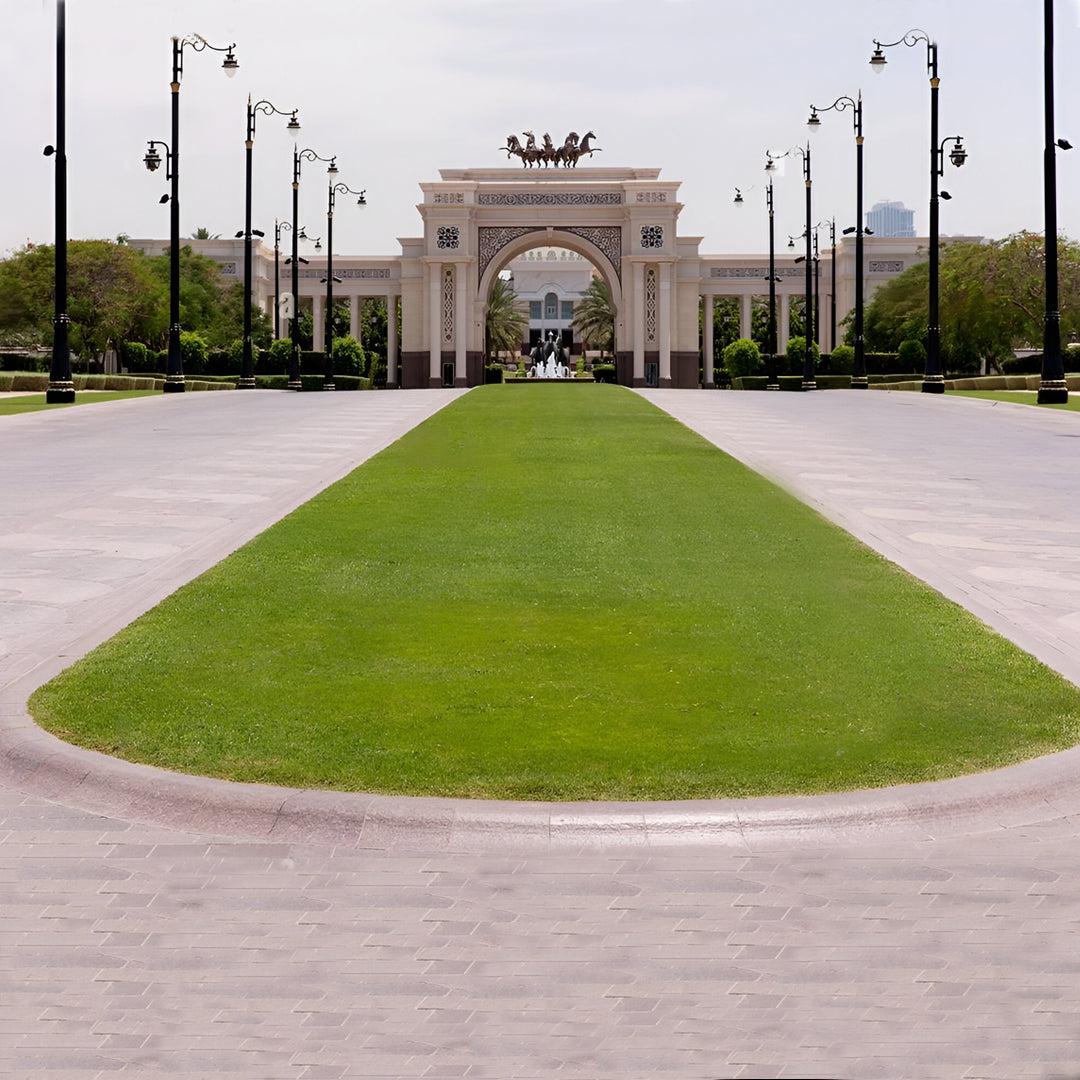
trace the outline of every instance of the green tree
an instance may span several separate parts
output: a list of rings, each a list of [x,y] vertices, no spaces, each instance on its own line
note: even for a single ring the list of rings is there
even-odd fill
[[[333,342],[333,361],[335,374],[355,376],[367,376],[367,359],[361,344],[352,337],[336,337]]]
[[[167,296],[155,278],[144,255],[128,246],[104,240],[68,241],[68,283],[67,310],[70,320],[69,338],[73,353],[86,359],[100,357],[106,350],[130,340],[146,341],[167,327]],[[55,286],[53,245],[29,246],[0,263],[0,335],[7,344],[51,344]]]
[[[518,297],[509,279],[498,276],[494,280],[489,294],[485,327],[486,355],[488,364],[496,359],[500,353],[509,353],[513,356],[519,356],[527,319],[518,304]]]
[[[786,351],[786,359],[787,375],[800,375],[804,373],[806,345],[806,339],[802,336],[794,336],[789,339]],[[820,362],[820,351],[817,343],[811,342],[811,349],[812,361],[815,371],[818,367]]]
[[[726,347],[723,352],[724,367],[733,378],[752,375],[758,371],[761,362],[759,349],[757,343],[750,339],[738,339]]]
[[[192,235],[193,239],[206,240],[219,239],[221,234],[211,234],[206,227],[198,227]]]
[[[577,304],[571,326],[577,329],[583,341],[606,354],[613,353],[615,346],[615,310],[610,290],[605,280],[599,276],[593,276],[581,299]]]

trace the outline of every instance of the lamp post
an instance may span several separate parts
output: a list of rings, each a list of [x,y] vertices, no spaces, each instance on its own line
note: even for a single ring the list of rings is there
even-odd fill
[[[854,356],[851,389],[866,389],[868,385],[866,369],[863,327],[864,307],[864,250],[863,246],[864,224],[863,201],[863,150],[862,101],[860,92],[857,99],[846,96],[838,97],[832,105],[819,109],[812,105],[808,125],[813,130],[820,126],[819,113],[835,110],[842,112],[848,109],[853,110],[853,122],[856,144],[856,215],[855,238],[856,243],[855,260],[856,264],[854,326]],[[835,276],[835,236],[834,232],[834,272]],[[835,345],[835,322],[834,318],[833,345]]]
[[[1044,225],[1045,247],[1045,306],[1043,332],[1043,357],[1037,402],[1047,404],[1068,403],[1068,392],[1061,349],[1058,268],[1058,238],[1056,196],[1056,148],[1070,149],[1072,145],[1063,139],[1055,139],[1054,96],[1054,0],[1044,0]]]
[[[805,148],[797,145],[780,155],[767,154],[766,170],[775,171],[777,160],[797,152],[802,159],[805,194],[805,302],[808,324],[812,316],[813,273],[812,260],[812,193],[811,150],[808,142]],[[812,341],[809,324],[806,329],[803,378],[801,389],[807,391],[816,390]]]
[[[767,280],[769,285],[769,302],[766,335],[766,391],[780,390],[775,369],[775,358],[777,339],[776,300],[776,283],[778,279],[775,270],[775,232],[773,180],[770,173],[766,188],[766,203],[769,226],[769,267]],[[744,201],[740,190],[736,187],[735,204],[742,206]]]
[[[257,115],[291,115],[286,129],[294,135],[299,134],[300,128],[296,110],[280,110],[267,100],[262,100],[253,105],[249,93],[247,106],[245,200],[245,227],[242,235],[245,241],[244,316],[243,350],[242,369],[238,389],[255,389],[252,337],[252,235],[264,236],[262,232],[252,229],[252,193],[253,147]],[[275,304],[277,299],[277,278],[275,265]],[[275,259],[277,253],[275,241]]]
[[[831,259],[830,332],[830,351],[836,347],[837,310],[836,301],[836,229],[835,218],[818,222],[814,229],[818,229],[828,226],[830,231]]]
[[[280,339],[280,313],[281,307],[279,267],[280,245],[280,236],[282,229],[291,231],[292,227],[288,221],[281,221],[275,218],[274,271],[274,340]]]
[[[354,191],[342,182],[334,183],[333,176],[337,170],[332,167],[328,171],[331,175],[328,193],[327,228],[328,235],[327,254],[327,274],[325,281],[327,287],[325,325],[325,369],[323,391],[335,390],[333,366],[333,284],[335,280],[333,273],[333,242],[332,238],[333,216],[337,193],[358,195],[357,204],[363,208],[366,204],[365,191]],[[353,328],[355,338],[358,328]]]
[[[194,34],[182,40],[174,35],[172,39],[171,126],[170,166],[166,175],[171,181],[171,193],[160,201],[170,201],[170,324],[168,334],[168,356],[165,392],[183,392],[185,388],[180,343],[179,294],[180,238],[179,211],[179,93],[183,70],[183,49],[187,46],[198,52],[206,49],[227,53],[222,67],[228,77],[234,76],[239,66],[234,56],[235,42],[224,48],[212,45],[200,35]],[[162,160],[154,151],[155,145],[167,145],[159,141],[152,141],[143,162],[150,171],[157,170]]]
[[[939,101],[938,51],[936,45],[923,30],[914,29],[896,41],[885,45],[874,39],[875,50],[870,60],[872,70],[880,75],[887,62],[883,49],[902,44],[909,47],[925,41],[927,49],[927,67],[930,77],[931,96],[930,103],[930,177],[929,234],[929,315],[926,348],[926,367],[921,390],[930,393],[944,393],[944,382],[940,354],[939,299],[939,215],[938,179],[941,174],[939,163],[941,159],[938,130]],[[955,150],[949,159],[958,167],[966,158],[966,153],[962,153],[957,161]],[[962,149],[956,136],[958,148]]]
[[[56,73],[56,146],[47,146],[44,151],[45,156],[55,155],[55,185],[54,202],[55,224],[54,261],[54,327],[50,371],[50,380],[46,393],[46,402],[52,404],[72,403],[75,399],[75,390],[71,372],[69,341],[69,317],[67,311],[67,172],[66,149],[66,27],[65,0],[57,0]]]
[[[298,218],[298,195],[302,160],[329,162],[328,173],[332,176],[337,174],[336,157],[326,158],[307,148],[301,151],[294,147],[292,194],[292,280],[293,312],[291,332],[292,349],[290,359],[288,389],[298,391],[302,389],[300,365],[299,318],[299,262],[298,243],[301,234],[297,224]]]

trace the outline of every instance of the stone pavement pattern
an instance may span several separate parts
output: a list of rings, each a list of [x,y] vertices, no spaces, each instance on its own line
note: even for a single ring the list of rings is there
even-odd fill
[[[0,785],[0,1076],[86,1079],[109,1076],[256,1077],[573,1077],[1080,1077],[1080,967],[1075,900],[1080,799],[1037,801],[999,825],[992,814],[924,837],[782,830],[706,844],[692,831],[665,844],[583,842],[578,846],[491,850],[403,834],[393,843],[253,840],[90,812],[60,791],[46,798],[30,776]],[[290,439],[294,428],[319,457],[327,435],[340,453],[361,455],[348,432],[385,422],[355,409],[399,407],[402,395],[265,395],[197,395],[130,403],[131,428],[83,417],[66,452],[44,466],[22,503],[18,453],[45,421],[0,430],[6,463],[0,551],[29,551],[10,536],[53,537],[34,548],[48,566],[75,496],[53,488],[51,469],[73,473],[76,489],[106,471],[114,484],[89,493],[81,511],[155,491],[138,509],[183,516],[165,495],[177,485],[190,509],[232,491],[288,501],[326,478],[298,475],[305,455]],[[720,415],[736,451],[785,456],[793,485],[814,455],[860,455],[867,427],[895,426],[893,463],[911,462],[933,410],[895,395],[684,394],[704,426]],[[144,563],[185,556],[133,549],[111,555],[134,563],[93,563],[107,622],[131,616],[112,584]],[[976,477],[967,491],[983,508],[1028,500],[1030,483],[992,478]],[[973,423],[988,444],[1008,444],[1018,425],[984,409]],[[159,527],[151,512],[131,519],[124,541],[134,544]],[[16,646],[5,689],[25,683],[30,653]],[[244,441],[254,408],[271,428],[252,453]],[[82,600],[41,592],[60,624]],[[255,461],[273,455],[285,485],[251,475]],[[935,402],[953,429],[964,402]],[[145,568],[148,593],[165,587],[167,574]],[[107,456],[137,438],[144,458]],[[201,542],[200,559],[239,539]],[[82,554],[71,563],[72,590],[82,579]],[[73,625],[75,650],[95,633]],[[190,545],[212,528],[192,521]],[[860,459],[869,471],[882,465],[869,449]],[[891,492],[890,476],[878,472],[872,485]],[[54,412],[46,433],[62,438]],[[961,430],[952,450],[967,456]]]

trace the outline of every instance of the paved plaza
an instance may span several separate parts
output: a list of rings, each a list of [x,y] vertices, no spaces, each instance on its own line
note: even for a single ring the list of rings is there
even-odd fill
[[[63,746],[28,723],[24,700],[34,686],[463,392],[431,390],[373,394],[212,393],[165,396],[8,418],[0,426],[0,931],[0,1076],[82,1080],[110,1076],[314,1078],[637,1077],[1080,1078],[1080,964],[1074,884],[1080,864],[1080,754],[1074,751],[963,780],[839,796],[649,805],[524,805],[295,792],[172,776]],[[1080,416],[1017,406],[898,393],[750,394],[644,390],[642,394],[731,454],[773,478],[1076,682],[1080,682],[1080,487],[1074,454]]]

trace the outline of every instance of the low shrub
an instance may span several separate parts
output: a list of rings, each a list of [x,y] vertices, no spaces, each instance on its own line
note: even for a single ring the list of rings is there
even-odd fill
[[[597,364],[593,366],[592,372],[595,382],[615,384],[616,380],[616,369],[614,364]]]
[[[828,358],[828,369],[832,375],[849,375],[853,373],[855,351],[852,346],[842,344],[835,346]]]
[[[484,372],[484,384],[502,384],[504,377],[503,366],[496,364],[485,365]]]
[[[754,375],[761,366],[761,358],[758,344],[750,339],[742,338],[733,342],[724,348],[722,355],[723,359],[723,366],[732,378],[737,378]]]

